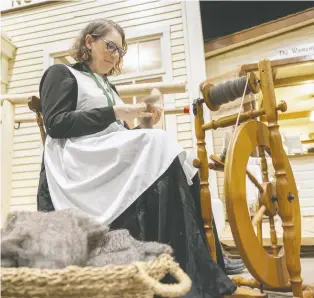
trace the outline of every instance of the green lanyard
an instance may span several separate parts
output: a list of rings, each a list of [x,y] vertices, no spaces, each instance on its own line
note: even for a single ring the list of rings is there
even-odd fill
[[[107,78],[103,78],[107,86],[111,96],[111,99],[108,93],[96,77],[94,73],[91,70],[86,63],[83,63],[83,69],[87,71],[92,77],[92,78],[95,82],[99,88],[101,88],[104,94],[107,98],[108,101],[108,105],[111,106],[116,105],[116,103],[114,99],[114,95],[111,87],[109,83]]]

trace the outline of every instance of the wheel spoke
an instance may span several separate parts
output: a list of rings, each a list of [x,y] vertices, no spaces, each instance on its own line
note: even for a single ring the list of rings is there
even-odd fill
[[[254,176],[255,175],[250,174],[252,173],[247,170],[246,171],[246,175],[247,173],[248,177],[252,183],[256,186],[261,193],[264,191],[263,187],[262,186]]]
[[[263,182],[269,182],[268,173],[268,171],[267,160],[266,160],[264,148],[260,147],[258,147],[259,151],[259,155],[261,159],[261,165],[263,176]]]
[[[278,256],[278,250],[277,241],[277,237],[275,228],[274,217],[269,217],[270,229],[271,240],[272,246],[273,256]]]
[[[255,226],[260,222],[261,222],[263,216],[266,210],[266,208],[263,204],[255,214],[252,220],[253,227],[254,226]]]
[[[256,232],[259,243],[263,246],[263,233],[262,224],[262,220],[260,220],[256,225]],[[259,207],[259,203],[257,200],[256,205],[256,211]],[[255,226],[252,227],[255,228]]]
[[[263,232],[262,227],[262,221],[259,221],[257,224],[257,237],[259,241],[259,242],[263,247],[263,235],[262,230]]]

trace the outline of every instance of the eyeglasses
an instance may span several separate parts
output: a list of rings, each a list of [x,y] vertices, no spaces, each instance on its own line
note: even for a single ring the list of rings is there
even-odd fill
[[[101,42],[102,40],[106,45],[107,50],[112,54],[113,54],[117,51],[119,55],[120,59],[121,58],[126,54],[126,51],[119,47],[112,41],[107,40],[100,38]],[[92,34],[93,38],[95,36],[99,36],[96,34]]]

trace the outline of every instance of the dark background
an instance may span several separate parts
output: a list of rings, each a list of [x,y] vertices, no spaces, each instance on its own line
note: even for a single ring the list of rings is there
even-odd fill
[[[262,24],[263,23],[267,22],[314,7],[314,1],[200,1],[201,14],[204,40],[204,42],[227,35]]]

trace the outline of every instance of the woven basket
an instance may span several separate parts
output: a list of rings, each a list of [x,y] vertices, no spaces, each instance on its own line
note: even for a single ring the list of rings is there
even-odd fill
[[[109,298],[136,297],[153,297],[155,294],[163,297],[179,297],[184,295],[191,289],[191,280],[183,271],[170,255],[163,253],[157,260],[148,262],[139,262],[128,265],[110,265],[103,267],[82,267],[72,266],[62,269],[11,268],[1,268],[1,291],[2,297],[30,297],[34,298],[47,297],[61,298],[74,297],[103,297]],[[168,272],[179,282],[175,284],[163,284],[159,282]]]

